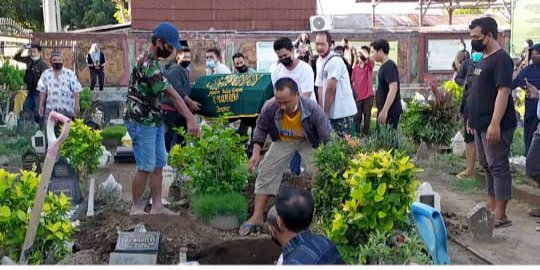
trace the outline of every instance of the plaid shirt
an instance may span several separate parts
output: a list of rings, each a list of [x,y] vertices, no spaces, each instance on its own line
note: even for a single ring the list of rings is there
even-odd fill
[[[335,245],[328,240],[327,238],[320,236],[314,234],[308,230],[307,230],[300,233],[295,237],[289,241],[282,251],[283,257],[283,264],[285,265],[289,264],[296,265],[334,265],[345,264],[340,255]]]

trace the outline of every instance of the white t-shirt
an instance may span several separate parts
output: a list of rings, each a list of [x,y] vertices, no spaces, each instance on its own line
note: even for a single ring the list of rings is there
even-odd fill
[[[311,66],[301,60],[297,65],[292,71],[287,69],[282,63],[278,64],[273,70],[271,74],[272,83],[273,85],[281,78],[289,77],[295,81],[298,85],[300,93],[311,93],[310,97],[313,101],[317,102],[316,97],[314,91],[314,74]]]
[[[49,68],[43,72],[38,82],[37,89],[39,91],[47,94],[45,108],[45,114],[47,115],[52,111],[58,112],[70,117],[74,117],[74,111],[75,93],[78,93],[82,91],[82,87],[76,75],[71,69],[63,68],[58,77],[55,77],[53,69]]]
[[[220,74],[230,74],[232,73],[230,69],[225,65],[221,63],[217,63],[214,69],[210,69],[208,68],[206,69],[206,73],[207,75]]]
[[[336,53],[331,52],[324,58],[319,57],[316,63],[317,75],[315,85],[323,88],[321,100],[324,107],[327,83],[328,79],[335,78],[337,81],[335,97],[334,101],[329,111],[329,119],[338,119],[353,116],[357,113],[357,110],[350,82],[349,74],[343,59],[340,56],[332,57]],[[329,62],[324,66],[325,70],[323,71],[323,66],[329,59]]]

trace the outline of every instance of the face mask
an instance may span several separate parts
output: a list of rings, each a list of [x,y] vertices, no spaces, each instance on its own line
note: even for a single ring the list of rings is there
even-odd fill
[[[472,49],[477,52],[483,52],[485,49],[487,45],[483,44],[485,37],[483,39],[479,40],[472,40],[471,43]]]
[[[163,58],[165,59],[169,57],[172,52],[169,51],[165,49],[162,49],[158,47],[157,50],[157,57],[159,58]]]
[[[482,57],[482,53],[478,52],[473,52],[471,56],[471,58],[474,63],[478,63],[480,61]]]
[[[236,67],[236,69],[237,69],[239,73],[244,73],[248,71],[248,69],[246,65],[244,65],[240,67]]]
[[[40,56],[34,56],[36,57],[31,57],[31,60],[34,61],[38,61],[40,58]]]
[[[52,66],[54,70],[61,70],[63,67],[63,63],[52,63]]]
[[[183,68],[187,68],[190,64],[190,61],[181,61],[180,64]]]
[[[284,66],[289,67],[292,63],[293,62],[291,57],[290,56],[288,57],[280,60],[280,61]]]
[[[465,46],[461,45],[459,45],[459,49],[460,51],[464,51],[465,50]]]
[[[213,60],[207,60],[206,62],[206,66],[211,69],[215,68],[215,61]]]

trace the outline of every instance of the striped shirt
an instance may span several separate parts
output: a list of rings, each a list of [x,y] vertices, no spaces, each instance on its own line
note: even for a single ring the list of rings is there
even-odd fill
[[[283,257],[283,264],[285,265],[289,264],[294,265],[332,265],[345,264],[336,247],[332,242],[325,237],[319,236],[314,234],[308,230],[301,232],[288,242],[282,251]]]

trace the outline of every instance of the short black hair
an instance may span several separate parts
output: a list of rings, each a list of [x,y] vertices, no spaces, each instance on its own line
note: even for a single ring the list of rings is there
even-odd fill
[[[390,50],[390,47],[388,41],[384,39],[378,39],[370,44],[371,48],[372,47],[377,51],[382,50],[384,54],[388,55]]]
[[[243,59],[245,58],[243,54],[239,52],[235,53],[232,57],[233,62],[235,60],[233,59],[239,58],[243,58]]]
[[[191,49],[188,47],[184,47],[179,51],[184,52],[191,52]]]
[[[319,31],[321,32],[317,32],[316,35],[325,35],[328,43],[329,45],[333,43],[335,44],[335,41],[332,40],[331,34],[327,31]]]
[[[344,46],[338,45],[340,46],[336,46],[334,49],[334,51],[345,51],[345,50]]]
[[[292,79],[287,77],[285,77],[276,81],[275,86],[275,90],[278,91],[284,90],[286,88],[290,89],[291,93],[291,94],[295,95],[298,94],[299,91],[297,83]]]
[[[288,230],[298,233],[307,229],[308,229],[312,222],[314,213],[314,201],[310,192],[302,189],[288,189],[278,194],[275,201],[275,205],[277,212],[277,214],[281,219]]]
[[[532,48],[534,45],[534,43],[532,39],[527,39],[526,41],[529,46],[529,48]]]
[[[221,58],[221,53],[220,49],[216,47],[214,47],[207,49],[207,51],[205,52],[210,53],[208,52],[214,53],[220,60]]]
[[[292,51],[294,46],[293,45],[292,41],[287,37],[283,37],[276,40],[273,45],[274,51],[278,51],[282,49],[285,49],[289,51]]]
[[[31,49],[34,48],[38,50],[39,53],[40,51],[41,53],[42,49],[41,45],[37,44],[31,44],[30,47]]]
[[[360,49],[363,49],[367,51],[368,53],[368,55],[371,51],[370,47],[365,45],[360,47],[362,48]]]
[[[469,26],[469,29],[472,30],[477,27],[480,27],[483,35],[487,35],[487,34],[491,33],[494,39],[497,39],[498,35],[498,25],[496,21],[491,17],[482,17],[474,20],[473,20]]]

